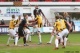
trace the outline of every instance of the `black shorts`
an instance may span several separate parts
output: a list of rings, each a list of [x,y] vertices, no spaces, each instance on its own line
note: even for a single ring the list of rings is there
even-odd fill
[[[65,37],[68,38],[69,34]]]
[[[18,30],[18,35],[24,37],[25,35],[25,33],[22,27],[19,27]]]

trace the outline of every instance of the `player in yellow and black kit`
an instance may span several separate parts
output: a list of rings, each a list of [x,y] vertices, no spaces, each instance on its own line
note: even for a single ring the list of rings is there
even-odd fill
[[[55,44],[56,48],[54,49],[58,49],[58,45],[59,41],[58,41],[60,38],[61,42],[61,43],[64,42],[64,46],[66,46],[66,40],[65,39],[67,35],[69,32],[67,28],[66,29],[66,24],[64,19],[62,19],[59,17],[58,16],[54,26],[54,30],[56,30],[57,34],[56,35]],[[63,35],[65,37],[63,41],[63,37]],[[69,25],[69,27],[70,27],[70,26]]]
[[[9,45],[9,40],[10,42],[11,37],[14,38],[15,42],[14,40],[15,44],[16,45],[17,45],[18,39],[18,35],[14,29],[15,28],[16,20],[15,22],[15,17],[16,16],[12,15],[12,20],[10,20],[9,27],[9,31],[10,37],[8,39],[7,45]]]
[[[54,37],[55,34],[56,36],[56,32],[59,32],[66,28],[65,22],[64,19],[59,18],[59,16],[56,16],[56,20],[53,26],[56,27],[56,31],[53,29],[52,29],[50,41],[48,42],[47,43],[47,44],[51,44]],[[60,41],[59,40],[59,42],[60,42]]]
[[[35,17],[36,27],[39,39],[39,43],[37,44],[42,44],[41,35],[40,30],[42,26],[42,19],[41,15],[37,14],[36,19]]]
[[[17,20],[16,21],[16,25],[15,30],[18,34],[18,28],[21,21],[21,16],[19,15]]]
[[[41,15],[37,15],[35,19],[36,21],[37,26],[38,24],[38,28],[41,28],[42,26],[42,19]]]

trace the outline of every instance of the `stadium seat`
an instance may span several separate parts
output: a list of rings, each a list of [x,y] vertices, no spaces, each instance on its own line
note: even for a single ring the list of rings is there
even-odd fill
[[[17,1],[22,2],[24,0],[4,0],[8,2],[13,2]]]
[[[76,2],[80,2],[80,0],[75,0]]]
[[[72,2],[72,0],[59,0],[59,2]]]
[[[22,1],[24,0],[19,0]]]
[[[5,2],[7,0],[0,0],[0,2]]]
[[[45,2],[52,2],[52,0],[45,0]]]
[[[30,0],[30,2],[38,2],[38,0]]]

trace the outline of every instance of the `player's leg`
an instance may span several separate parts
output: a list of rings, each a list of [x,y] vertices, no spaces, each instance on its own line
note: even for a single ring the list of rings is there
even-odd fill
[[[26,35],[27,35],[25,31],[27,31],[23,29],[22,31],[24,36],[23,37],[24,46],[28,46],[26,39]]]
[[[34,35],[35,29],[36,28],[35,25],[33,26],[32,35]]]
[[[67,34],[66,39],[67,42],[68,40],[68,38],[69,34]]]
[[[69,33],[68,29],[64,29],[63,32],[64,39],[63,42],[64,43],[63,48],[67,47],[66,46],[66,42],[67,43],[66,37]]]
[[[18,34],[18,27],[15,27],[14,29],[16,33],[18,36],[17,38],[14,39],[17,39],[18,38],[19,41],[20,38]],[[14,43],[15,45],[15,42]]]
[[[30,43],[31,41],[31,33],[29,28],[28,32],[29,36],[28,38],[30,39],[28,39]]]
[[[54,33],[54,29],[51,33],[51,37],[49,42],[47,42],[47,44],[51,44],[54,37],[55,31]]]
[[[59,41],[58,40],[60,39],[58,35],[56,35],[55,42],[55,49],[58,49],[59,47],[59,43],[58,45]]]
[[[39,24],[38,22],[37,30],[39,41],[38,45],[39,44],[42,44],[41,32],[40,31],[42,24],[42,23]]]
[[[10,35],[7,42],[7,46],[9,46],[9,43],[11,39]]]
[[[27,42],[26,41],[26,34],[24,30],[23,31],[23,36],[24,34],[23,38],[24,46],[28,46]]]
[[[67,42],[68,40],[69,34],[67,34],[66,39]],[[70,33],[73,32],[73,28],[72,30],[71,28]]]
[[[9,37],[7,42],[7,46],[9,46],[9,43],[13,36],[12,33],[13,29],[9,29]]]
[[[14,37],[15,46],[17,46],[18,40],[18,35],[14,29],[12,33],[12,34]]]
[[[39,44],[41,44],[42,43],[40,31],[38,31],[38,32]]]
[[[10,29],[9,31],[10,37],[8,39],[8,45],[10,40],[11,40],[11,37],[13,37],[15,41],[15,45],[17,45],[18,40],[18,36],[14,29]]]
[[[23,27],[19,27],[18,29],[18,33],[19,37],[23,37],[23,40],[24,46],[27,46],[26,41],[26,37],[25,33],[23,29]]]
[[[26,34],[26,41],[28,41],[30,34],[30,30],[26,28],[25,30],[24,28],[24,30]]]
[[[29,36],[29,41],[30,43],[32,39],[31,38],[31,33]]]
[[[57,32],[57,34],[55,40],[55,49],[58,49],[59,47],[59,38],[60,40],[63,34],[62,35],[62,30],[61,32]]]

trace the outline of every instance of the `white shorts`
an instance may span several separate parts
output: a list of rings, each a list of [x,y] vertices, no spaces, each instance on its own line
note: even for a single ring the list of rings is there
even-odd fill
[[[13,29],[9,29],[9,32],[10,36],[14,37],[18,36],[15,30]]]
[[[31,32],[30,31],[29,29],[28,29],[24,29],[24,30],[26,34]]]
[[[58,33],[59,37],[62,38],[63,36],[67,36],[69,33],[68,29],[64,29],[64,30]]]
[[[17,33],[18,31],[18,27],[15,27],[14,29]]]
[[[55,36],[57,33],[55,29],[52,33],[54,33]]]
[[[38,33],[39,31],[40,33],[41,28],[36,28]]]

